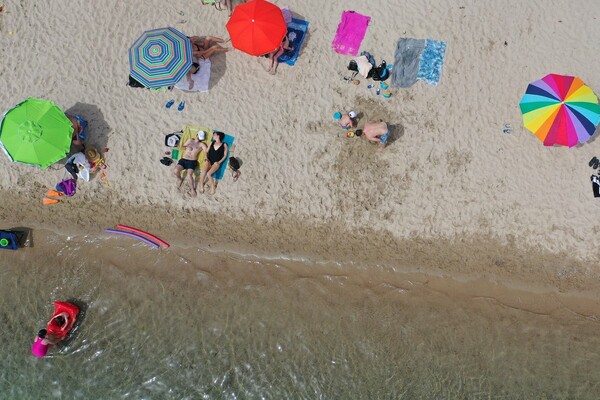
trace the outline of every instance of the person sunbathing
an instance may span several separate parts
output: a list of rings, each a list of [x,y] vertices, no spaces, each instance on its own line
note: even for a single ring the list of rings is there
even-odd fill
[[[197,161],[199,153],[207,146],[200,141],[205,139],[205,131],[198,131],[197,137],[188,139],[184,144],[185,150],[182,157],[178,162],[175,168],[175,175],[178,181],[178,188],[180,188],[184,180],[181,176],[181,171],[186,171],[186,181],[187,179],[193,196],[194,198],[197,194],[194,183],[194,172],[198,165],[198,161]]]
[[[204,192],[205,181],[207,177],[211,185],[210,193],[213,194],[216,192],[216,183],[213,177],[213,175],[220,167],[227,157],[228,153],[228,148],[227,144],[223,142],[225,135],[223,132],[215,131],[213,134],[213,141],[209,147],[203,144],[203,149],[206,153],[207,157],[207,161],[205,164],[200,176],[200,183],[201,187],[200,192]]]
[[[198,58],[207,59],[216,53],[227,52],[231,50],[231,47],[223,47],[218,44],[227,42],[223,39],[212,36],[201,37],[197,36],[192,36],[187,38],[189,38],[192,44],[193,52],[193,56]]]
[[[382,151],[385,147],[390,136],[390,131],[388,125],[381,120],[379,122],[375,121],[367,121],[363,129],[361,131],[360,129],[356,131],[356,135],[365,137],[367,140],[375,142],[380,144],[380,148]]]
[[[199,70],[199,65],[197,62],[193,62],[192,66],[186,75],[186,79],[187,81],[189,90],[192,90],[194,85],[194,81],[192,77],[192,75],[196,74]]]
[[[265,64],[263,61],[263,66],[268,73],[275,75],[279,64],[278,59],[285,51],[292,51],[295,49],[289,46],[289,40],[286,34],[283,39],[279,47],[273,51],[262,56],[263,57],[269,59]]]
[[[66,114],[67,118],[71,121],[73,129],[72,144],[79,150],[84,150],[84,141],[86,138],[86,132],[87,122],[81,117],[77,115],[76,116],[68,114]]]

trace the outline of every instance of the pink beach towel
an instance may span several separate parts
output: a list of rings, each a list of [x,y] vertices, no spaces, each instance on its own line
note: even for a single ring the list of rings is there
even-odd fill
[[[332,47],[337,53],[356,56],[366,32],[368,25],[370,21],[370,17],[362,15],[353,11],[344,11],[333,41]]]

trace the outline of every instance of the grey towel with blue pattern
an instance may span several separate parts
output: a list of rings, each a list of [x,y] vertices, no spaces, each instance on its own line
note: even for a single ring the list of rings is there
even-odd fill
[[[396,88],[400,87],[405,88],[412,86],[417,81],[418,77],[419,67],[422,53],[425,48],[426,41],[421,39],[403,38],[398,40],[394,57],[394,61],[391,76],[391,86]]]

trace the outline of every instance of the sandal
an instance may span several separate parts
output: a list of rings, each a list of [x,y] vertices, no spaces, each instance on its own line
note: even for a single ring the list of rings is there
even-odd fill
[[[212,5],[219,11],[223,11],[224,9],[220,0],[201,0],[201,4],[204,5]]]

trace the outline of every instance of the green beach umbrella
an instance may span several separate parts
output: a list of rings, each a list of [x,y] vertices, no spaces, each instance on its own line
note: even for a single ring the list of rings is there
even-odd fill
[[[5,113],[0,128],[0,144],[5,152],[13,162],[17,162],[39,166],[43,169],[65,157],[70,148],[73,130],[72,124],[63,111],[56,105],[50,101],[33,98],[29,98]]]

